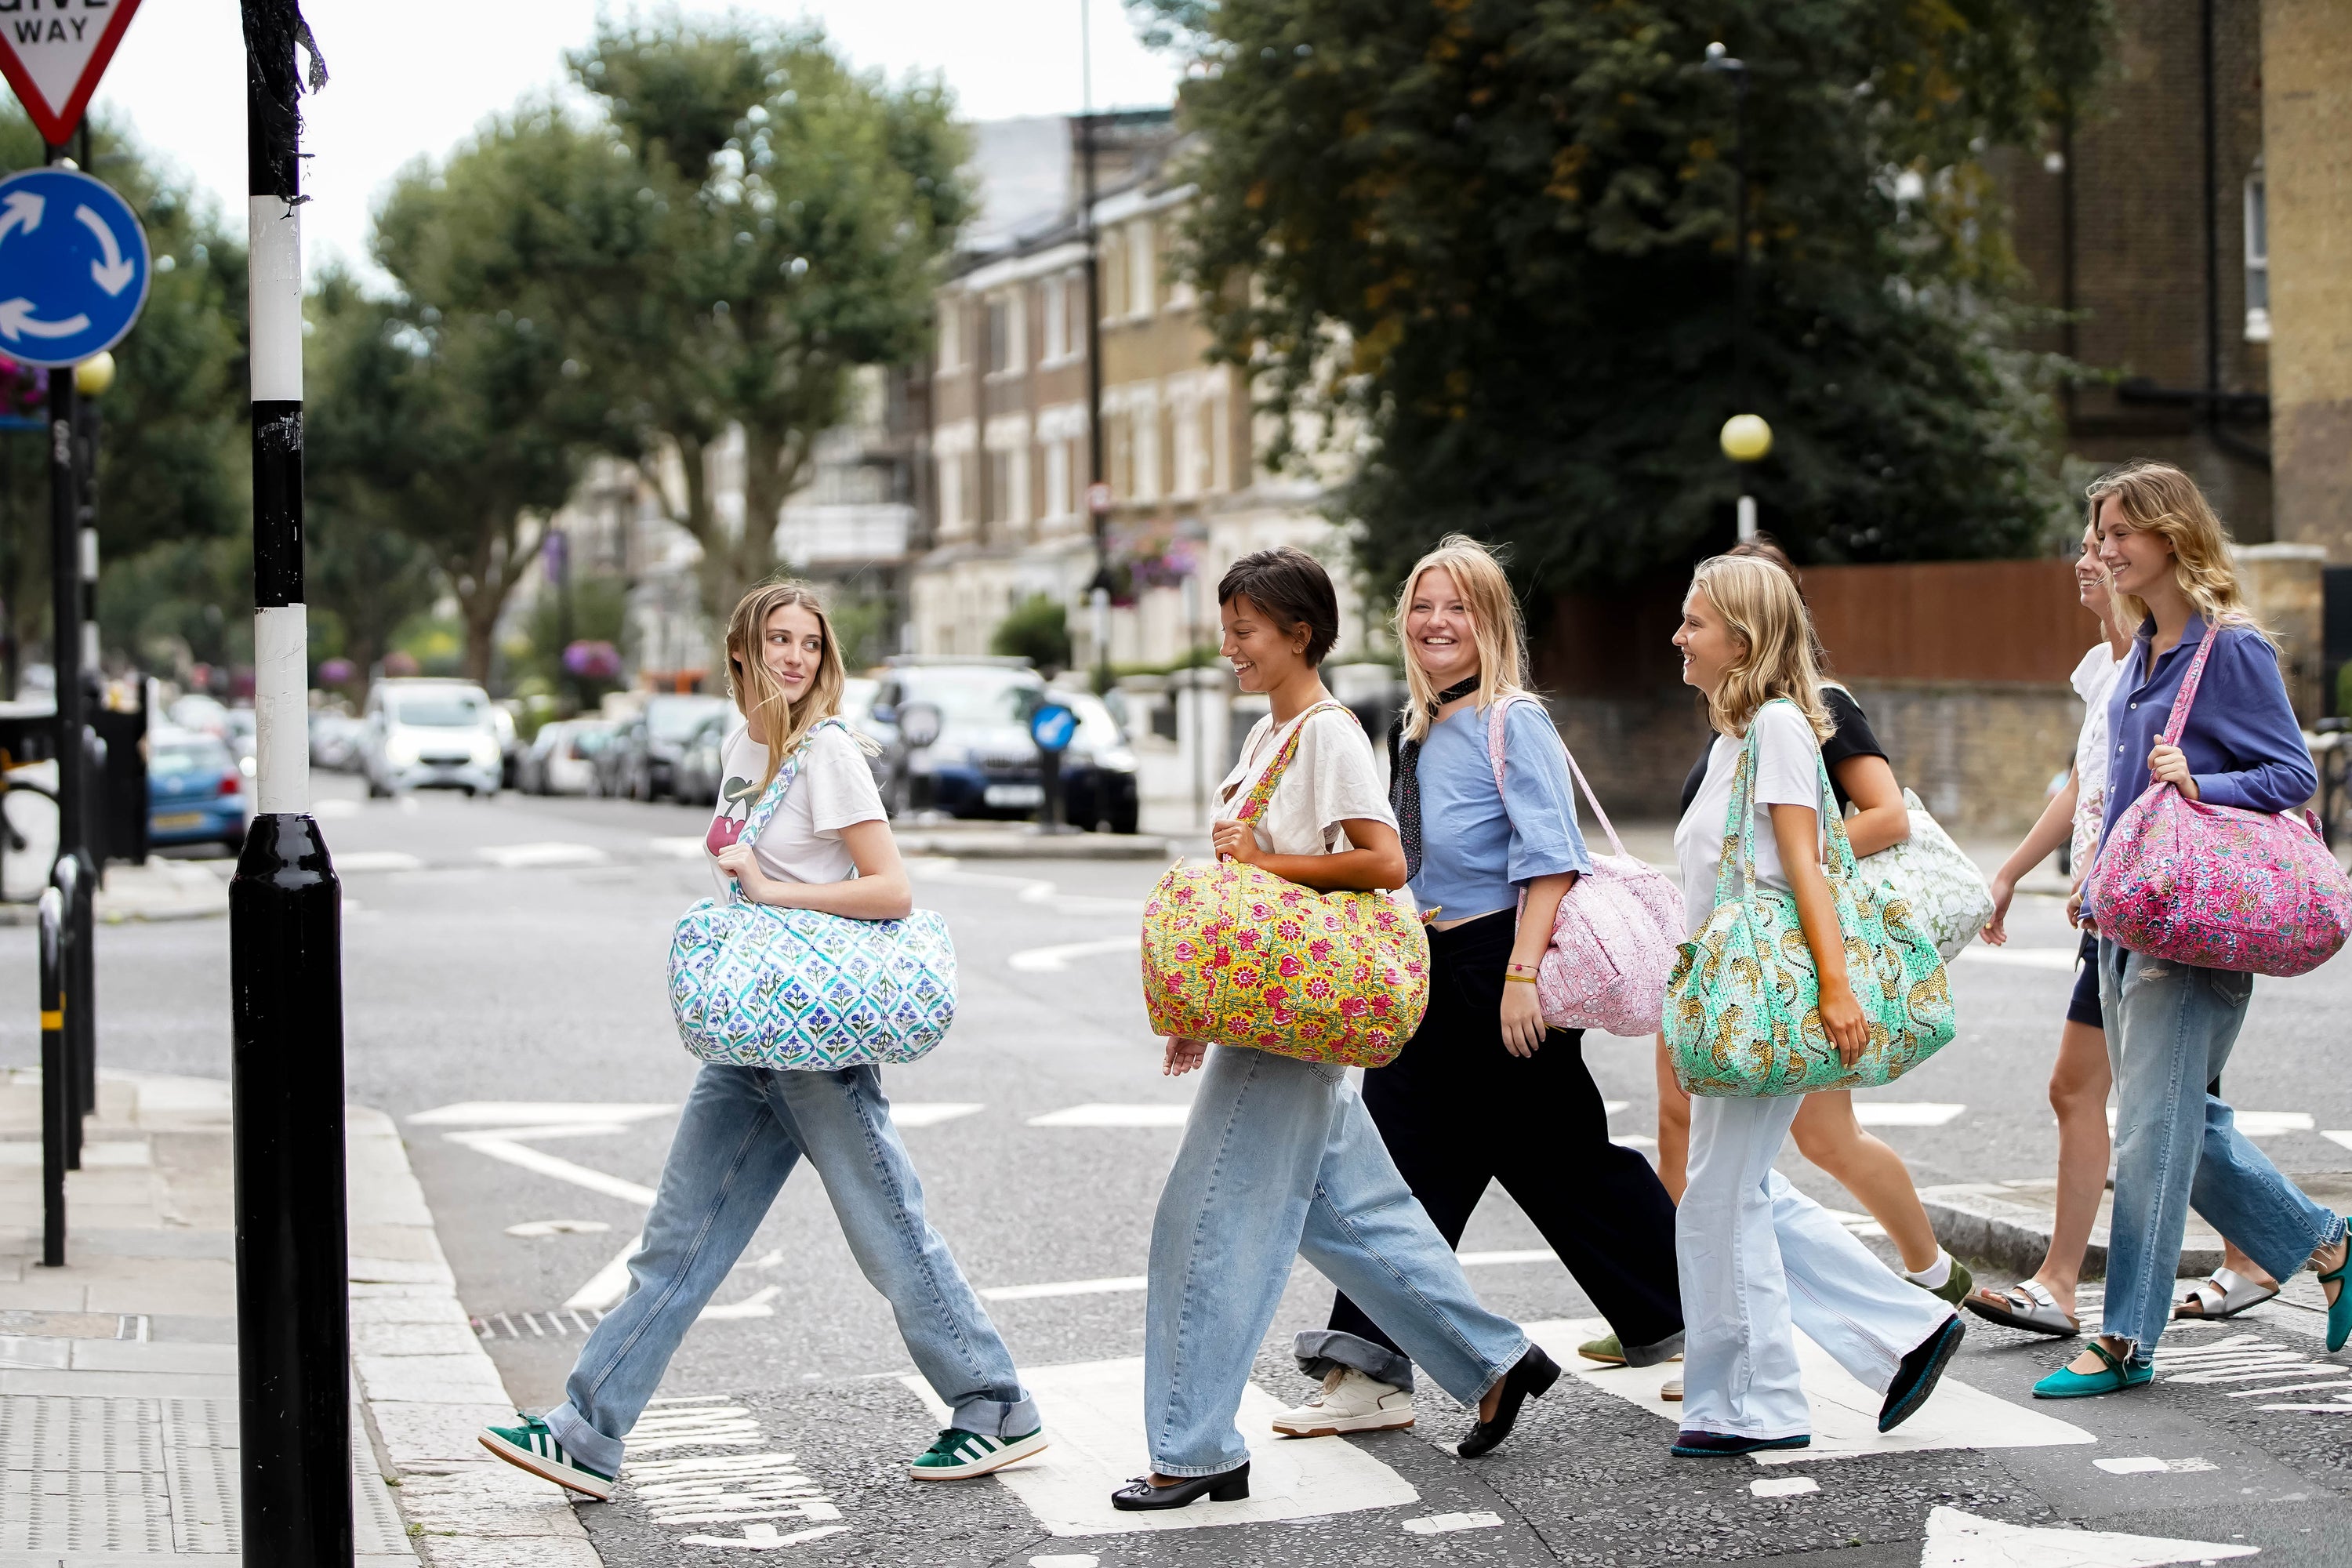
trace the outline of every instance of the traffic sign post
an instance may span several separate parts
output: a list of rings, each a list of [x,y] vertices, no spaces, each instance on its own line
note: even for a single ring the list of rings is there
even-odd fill
[[[1042,789],[1041,823],[1048,832],[1055,831],[1063,825],[1061,761],[1077,729],[1077,717],[1072,709],[1062,703],[1046,700],[1032,711],[1029,721],[1030,732],[1039,752],[1039,768]]]
[[[103,183],[79,170],[47,167],[23,171],[0,182],[0,350],[21,363],[53,368],[70,367],[114,346],[136,321],[146,298],[152,271],[144,229],[127,203]]]

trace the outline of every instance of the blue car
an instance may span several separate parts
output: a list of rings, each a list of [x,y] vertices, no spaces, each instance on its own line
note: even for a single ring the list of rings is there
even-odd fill
[[[147,743],[150,844],[158,847],[219,842],[234,854],[241,848],[248,822],[247,784],[237,759],[221,740],[194,731],[162,730],[152,733]]]

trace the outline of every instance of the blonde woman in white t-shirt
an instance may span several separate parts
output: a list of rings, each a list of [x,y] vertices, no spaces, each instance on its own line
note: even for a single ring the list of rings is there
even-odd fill
[[[1811,1411],[1799,1374],[1794,1329],[1801,1328],[1860,1382],[1884,1394],[1879,1430],[1900,1425],[1931,1393],[1964,1332],[1950,1306],[1895,1275],[1844,1228],[1773,1168],[1803,1097],[1741,1098],[1696,1096],[1692,1103],[1686,1184],[1676,1212],[1677,1253],[1685,1328],[1685,1403],[1674,1455],[1701,1459],[1810,1446]],[[1675,834],[1689,928],[1696,934],[1714,912],[1719,865],[1739,826],[1727,821],[1742,751],[1752,735],[1757,747],[1752,858],[1758,882],[1790,891],[1818,975],[1821,1027],[1849,1066],[1867,1045],[1868,1024],[1848,980],[1845,943],[1822,858],[1820,742],[1832,729],[1822,703],[1809,619],[1793,577],[1765,560],[1719,555],[1697,568],[1674,641],[1682,653],[1685,681],[1705,693],[1716,738],[1702,784]]]
[[[1412,1361],[1479,1417],[1456,1452],[1473,1458],[1507,1437],[1525,1400],[1547,1392],[1559,1370],[1516,1325],[1480,1306],[1453,1250],[1412,1194],[1342,1067],[1181,1037],[1166,1043],[1164,1071],[1178,1076],[1207,1065],[1154,1217],[1147,1296],[1145,1418],[1152,1471],[1112,1494],[1116,1509],[1146,1511],[1248,1498],[1250,1451],[1234,1421],[1252,1368],[1297,1258],[1304,1258],[1357,1302]],[[1317,668],[1339,632],[1336,594],[1321,566],[1302,552],[1284,547],[1242,557],[1219,584],[1223,652],[1243,691],[1267,695],[1271,711],[1251,732],[1240,764],[1220,787],[1219,806],[1230,807],[1277,757],[1295,730],[1298,748],[1255,824],[1226,817],[1213,824],[1214,851],[1318,891],[1394,889],[1406,883],[1403,849],[1363,731],[1346,710],[1333,707]]]
[[[706,1061],[688,1094],[630,1271],[630,1292],[591,1332],[567,1381],[564,1405],[481,1433],[483,1447],[522,1468],[596,1499],[609,1496],[622,1464],[625,1437],[655,1392],[677,1345],[751,1240],[795,1165],[804,1157],[818,1173],[860,1269],[890,1303],[910,1357],[950,1414],[951,1424],[908,1468],[914,1480],[951,1480],[984,1475],[1044,1449],[1042,1423],[1004,1343],[923,1208],[921,1185],[892,1120],[877,1067],[785,1071]],[[910,885],[859,742],[835,724],[845,678],[837,642],[818,595],[807,585],[783,582],[751,590],[730,616],[727,637],[731,694],[745,721],[722,748],[724,784],[705,843],[714,873],[754,902],[866,920],[899,920],[911,910]],[[750,847],[737,842],[745,814],[797,752],[799,766],[768,826]]]

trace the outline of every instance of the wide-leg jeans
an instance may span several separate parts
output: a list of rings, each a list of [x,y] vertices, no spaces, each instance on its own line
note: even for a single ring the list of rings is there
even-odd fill
[[[638,1250],[629,1258],[629,1293],[592,1331],[566,1384],[567,1403],[544,1416],[558,1440],[583,1462],[608,1474],[620,1470],[625,1436],[653,1394],[678,1343],[748,1245],[796,1163],[804,1156],[818,1173],[856,1259],[870,1283],[889,1301],[910,1357],[961,1428],[990,1436],[1024,1435],[1041,1424],[1006,1347],[944,1242],[925,1218],[921,1185],[892,1121],[877,1068],[782,1071],[706,1062],[687,1099]]]
[[[1528,1348],[1518,1326],[1480,1306],[1458,1260],[1403,1181],[1344,1070],[1248,1048],[1213,1047],[1155,1215],[1148,1272],[1145,1412],[1149,1449],[1157,1473],[1187,1477],[1223,1473],[1250,1458],[1234,1419],[1257,1352],[1298,1257],[1348,1293],[1423,1370],[1464,1405],[1475,1405]]]
[[[1893,1273],[1855,1237],[1773,1168],[1802,1097],[1745,1099],[1694,1096],[1686,1186],[1676,1214],[1675,1231],[1685,1330],[1684,1428],[1747,1437],[1775,1438],[1811,1433],[1810,1409],[1801,1382],[1793,1329],[1801,1329],[1860,1382],[1883,1394],[1905,1357],[1955,1314],[1944,1301]]]
[[[2234,1126],[2234,1111],[2206,1087],[2221,1076],[2250,1005],[2253,977],[2248,973],[2184,965],[2132,952],[2101,938],[2097,956],[2106,1044],[2116,1089],[2116,1173],[2102,1331],[2130,1342],[2135,1360],[2150,1358],[2169,1321],[2189,1210],[2193,1209],[2275,1279],[2284,1279],[2340,1236],[2345,1220],[2309,1198]]]

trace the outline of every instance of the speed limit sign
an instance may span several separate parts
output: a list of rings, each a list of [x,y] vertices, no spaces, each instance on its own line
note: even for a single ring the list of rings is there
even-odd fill
[[[1087,503],[1090,512],[1097,514],[1108,513],[1111,509],[1113,502],[1111,489],[1107,482],[1096,482],[1089,485],[1086,493]]]

